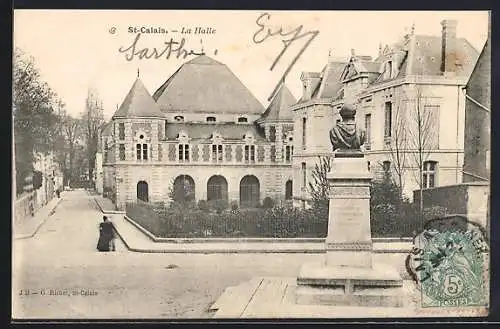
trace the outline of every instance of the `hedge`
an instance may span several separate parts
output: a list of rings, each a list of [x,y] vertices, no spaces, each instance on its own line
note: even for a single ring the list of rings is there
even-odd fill
[[[180,206],[166,207],[162,204],[138,203],[126,205],[127,215],[156,236],[170,238],[221,237],[302,238],[325,238],[327,232],[328,220],[324,214],[314,209],[303,210],[298,208],[277,206],[269,209],[262,208],[243,210],[233,209],[220,212],[197,207],[193,204]],[[424,221],[421,219],[415,206],[409,203],[397,209],[387,209],[387,204],[372,210],[371,221],[372,237],[411,237],[423,226],[423,222],[427,219],[435,218],[444,213],[442,209],[426,209]]]

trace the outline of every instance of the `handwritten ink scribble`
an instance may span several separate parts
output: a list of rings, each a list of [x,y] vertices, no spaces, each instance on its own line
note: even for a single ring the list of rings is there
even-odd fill
[[[256,23],[260,28],[258,30],[253,36],[254,43],[258,44],[262,43],[272,37],[279,36],[283,44],[283,48],[270,67],[270,71],[272,71],[289,47],[296,41],[306,37],[310,37],[309,38],[294,58],[281,77],[280,82],[275,88],[268,99],[270,101],[278,89],[280,85],[285,79],[297,61],[304,52],[320,32],[316,30],[306,32],[302,32],[303,24],[287,32],[283,31],[282,27],[273,30],[272,28],[266,25],[266,22],[270,20],[271,16],[269,13],[264,13],[257,18]]]
[[[278,36],[282,37],[282,41],[284,45],[283,48],[274,61],[270,68],[271,72],[287,50],[294,42],[303,38],[309,35],[309,38],[292,62],[291,67],[307,48],[309,45],[320,32],[316,30],[302,33],[303,25],[301,25],[292,30],[287,32],[283,31],[282,27],[274,30],[270,27],[265,24],[270,20],[271,16],[269,13],[264,13],[257,18],[256,23],[260,28],[253,36],[253,41],[258,44],[262,43],[271,37]]]
[[[184,37],[179,41],[175,41],[171,37],[169,41],[165,41],[163,48],[159,49],[155,47],[151,49],[146,47],[141,49],[138,45],[141,35],[141,33],[137,33],[131,45],[126,48],[122,46],[119,48],[119,52],[125,54],[125,58],[127,61],[131,61],[137,56],[140,60],[145,59],[157,59],[161,57],[168,59],[173,55],[177,58],[185,58],[191,55],[205,55],[204,51],[197,52],[193,50],[188,50],[184,48],[186,41]]]

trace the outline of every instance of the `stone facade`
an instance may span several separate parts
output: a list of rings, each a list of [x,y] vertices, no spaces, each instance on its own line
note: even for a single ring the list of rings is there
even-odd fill
[[[293,165],[294,181],[294,199],[296,205],[306,206],[310,200],[308,188],[318,157],[332,156],[329,131],[340,117],[338,112],[343,103],[353,103],[357,108],[356,123],[368,134],[364,149],[372,173],[375,179],[381,178],[385,169],[393,173],[395,180],[399,181],[398,172],[402,172],[402,188],[405,196],[412,200],[414,190],[421,185],[425,188],[461,183],[462,179],[462,168],[464,163],[465,113],[466,96],[463,90],[479,55],[465,39],[457,37],[454,31],[456,25],[454,21],[442,21],[443,32],[441,37],[418,35],[413,30],[391,46],[380,47],[378,58],[373,59],[369,56],[358,56],[353,51],[348,61],[344,62],[342,71],[333,78],[328,72],[341,63],[329,61],[322,73],[307,72],[303,73],[304,93],[298,103],[292,107],[294,113],[295,153]],[[460,59],[453,63],[447,60],[449,56],[454,56],[454,50],[445,45],[459,45]],[[421,145],[417,145],[419,132],[425,136]],[[321,94],[326,88],[335,89],[335,93]],[[398,154],[403,154],[404,161],[397,161]],[[426,173],[420,179],[420,165]],[[309,91],[311,85],[318,91]]]
[[[279,203],[285,202],[287,181],[292,181],[293,124],[290,113],[285,113],[287,106],[296,102],[284,85],[279,90],[266,111],[258,102],[253,111],[241,113],[238,103],[252,104],[253,100],[246,100],[239,94],[233,110],[218,111],[216,104],[206,104],[203,95],[198,95],[201,101],[198,108],[182,111],[159,104],[163,98],[177,97],[177,94],[170,96],[161,93],[163,86],[151,97],[138,78],[121,106],[103,130],[100,149],[103,153],[103,190],[115,198],[117,207],[122,209],[128,202],[135,202],[139,199],[150,202],[171,202],[172,192],[184,188],[195,201],[225,199],[228,203],[235,202],[242,206],[255,206],[268,196]],[[189,79],[190,72],[212,66],[216,70],[228,70],[204,55],[187,63],[168,81],[175,80],[177,74],[181,75],[183,83]],[[210,95],[210,99],[223,97],[225,107],[231,100],[231,95]],[[213,112],[204,112],[201,108],[210,106]],[[196,79],[204,74],[197,74],[191,79]],[[215,88],[212,93],[221,92]]]

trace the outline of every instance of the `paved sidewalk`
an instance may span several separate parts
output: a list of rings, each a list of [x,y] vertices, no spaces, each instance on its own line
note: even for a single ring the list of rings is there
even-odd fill
[[[156,242],[149,236],[143,232],[135,225],[125,218],[125,212],[121,211],[116,211],[112,201],[95,194],[94,199],[98,208],[112,220],[119,235],[127,248],[131,251],[147,253],[200,253],[204,254],[219,253],[325,253],[325,246],[324,242],[275,242],[271,240],[262,242],[233,241],[223,242],[195,242],[191,241],[187,243],[182,241],[184,239],[172,239],[167,242]],[[374,242],[373,247],[375,253],[407,253],[411,248],[411,242]]]
[[[54,212],[56,208],[59,204],[64,198],[64,193],[62,193],[60,198],[55,197],[44,206],[37,211],[33,217],[29,217],[23,220],[21,223],[13,224],[13,233],[14,239],[21,239],[30,238],[34,236],[45,222]]]

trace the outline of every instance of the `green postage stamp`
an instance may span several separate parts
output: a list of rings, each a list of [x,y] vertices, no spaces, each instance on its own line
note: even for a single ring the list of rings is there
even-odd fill
[[[477,230],[461,230],[441,231],[433,229],[426,229],[415,238],[415,246],[412,251],[409,259],[413,264],[413,277],[420,287],[421,307],[448,307],[481,306],[487,305],[488,301],[487,284],[487,279],[485,275],[487,260],[487,252],[488,248],[482,233]]]

